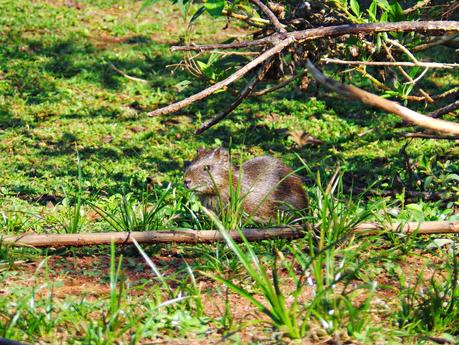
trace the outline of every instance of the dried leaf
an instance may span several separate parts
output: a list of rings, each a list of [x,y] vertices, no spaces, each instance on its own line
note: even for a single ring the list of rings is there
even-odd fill
[[[311,145],[322,145],[323,143],[324,142],[310,135],[306,132],[301,130],[296,130],[298,131],[289,131],[288,134],[289,134],[291,139],[295,142],[297,147],[302,147],[308,144]]]

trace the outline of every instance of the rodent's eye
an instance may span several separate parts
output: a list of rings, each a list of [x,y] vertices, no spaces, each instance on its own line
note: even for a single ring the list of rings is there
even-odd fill
[[[210,169],[210,165],[204,165],[203,170],[205,171],[209,171]]]

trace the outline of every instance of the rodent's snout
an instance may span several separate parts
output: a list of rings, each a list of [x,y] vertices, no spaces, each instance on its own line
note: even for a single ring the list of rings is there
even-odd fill
[[[192,182],[191,179],[189,179],[185,178],[184,182],[186,187],[187,187],[189,190]]]

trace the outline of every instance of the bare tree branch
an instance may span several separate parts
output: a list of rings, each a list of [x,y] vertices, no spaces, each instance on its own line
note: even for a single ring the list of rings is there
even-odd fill
[[[353,24],[348,24],[336,26],[322,27],[298,31],[290,32],[286,34],[276,34],[263,38],[251,41],[247,41],[224,44],[201,45],[181,46],[173,46],[171,51],[183,51],[192,50],[199,51],[221,49],[226,49],[245,48],[270,44],[274,45],[278,42],[286,37],[292,37],[298,42],[302,41],[318,39],[318,38],[339,36],[349,34],[370,34],[380,32],[402,32],[411,31],[425,33],[432,32],[436,32],[440,33],[448,31],[459,32],[459,22],[455,21],[422,21],[418,22],[408,21],[403,22],[383,23]]]
[[[395,66],[414,67],[416,66],[428,68],[449,69],[454,68],[458,68],[459,64],[453,63],[447,63],[425,62],[420,62],[416,63],[412,62],[401,62],[395,61],[397,62],[375,61],[349,61],[337,59],[323,58],[320,60],[328,64],[328,63],[344,65],[356,65],[379,66]]]
[[[456,110],[459,109],[459,100],[458,100],[453,103],[445,106],[434,111],[427,115],[433,118],[437,118],[443,115]]]
[[[420,114],[397,103],[372,94],[357,87],[340,83],[332,79],[325,77],[308,59],[307,64],[308,70],[315,79],[319,82],[333,90],[347,97],[359,100],[363,103],[377,107],[394,114],[406,121],[410,122],[416,125],[436,131],[459,135],[459,124],[453,122],[436,119]]]
[[[263,44],[269,43],[275,46],[266,51],[233,74],[227,78],[198,93],[183,100],[162,108],[150,112],[147,116],[156,116],[175,112],[197,101],[207,97],[216,91],[221,89],[229,85],[272,56],[279,53],[286,47],[292,43],[329,36],[337,36],[347,34],[368,34],[376,32],[385,32],[389,31],[398,32],[407,31],[430,32],[442,32],[448,30],[455,31],[459,31],[459,22],[449,21],[427,21],[424,22],[375,23],[352,25],[344,25],[318,28],[292,32],[275,34],[263,39],[257,41]],[[231,47],[235,48],[234,44],[228,45],[216,45],[206,46],[206,48],[211,47],[211,50]],[[238,45],[244,44],[253,46],[256,41],[242,42]],[[193,50],[203,50],[203,46],[192,46]],[[182,48],[177,50],[187,50]]]
[[[274,55],[279,53],[287,46],[293,42],[293,38],[288,38],[279,42],[279,44],[269,49],[227,78],[198,93],[183,100],[162,108],[153,111],[147,114],[149,116],[154,116],[172,113],[208,96],[215,92],[232,83],[246,74],[251,70]]]
[[[281,24],[279,20],[275,15],[269,8],[269,7],[264,4],[261,0],[252,0],[253,3],[260,8],[263,12],[269,19],[275,28],[277,32],[281,33],[285,33],[287,32],[283,25]]]
[[[264,64],[259,71],[246,86],[241,92],[237,98],[229,107],[219,114],[207,121],[200,127],[195,131],[195,134],[198,135],[202,133],[224,119],[242,103],[244,99],[248,97],[258,82],[263,79],[266,73],[272,65],[272,60],[270,57]]]

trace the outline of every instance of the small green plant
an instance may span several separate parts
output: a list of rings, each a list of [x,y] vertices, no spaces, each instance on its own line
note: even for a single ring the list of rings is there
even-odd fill
[[[83,203],[82,199],[83,195],[83,178],[80,157],[77,151],[77,171],[78,175],[77,180],[77,189],[75,198],[75,202],[73,206],[71,206],[71,199],[67,193],[67,192],[63,187],[63,192],[65,196],[62,202],[62,206],[64,210],[64,219],[58,219],[58,221],[61,225],[65,233],[70,233],[74,234],[82,231],[84,225],[83,210]]]
[[[438,333],[444,332],[452,335],[456,335],[459,328],[459,258],[453,245],[453,252],[444,268],[444,273],[436,272],[425,282],[423,273],[418,278],[414,286],[410,286],[402,273],[401,279],[400,307],[396,317],[400,328],[427,334],[432,331]]]
[[[143,196],[141,201],[135,200],[133,193],[113,196],[109,202],[115,205],[110,210],[109,207],[104,209],[95,204],[91,204],[94,210],[101,215],[104,220],[108,222],[115,231],[149,231],[156,230],[167,227],[177,216],[173,213],[166,218],[164,211],[168,205],[166,198],[173,193],[173,189],[169,183],[166,189],[154,193],[154,201],[150,204],[150,193],[147,191]]]

